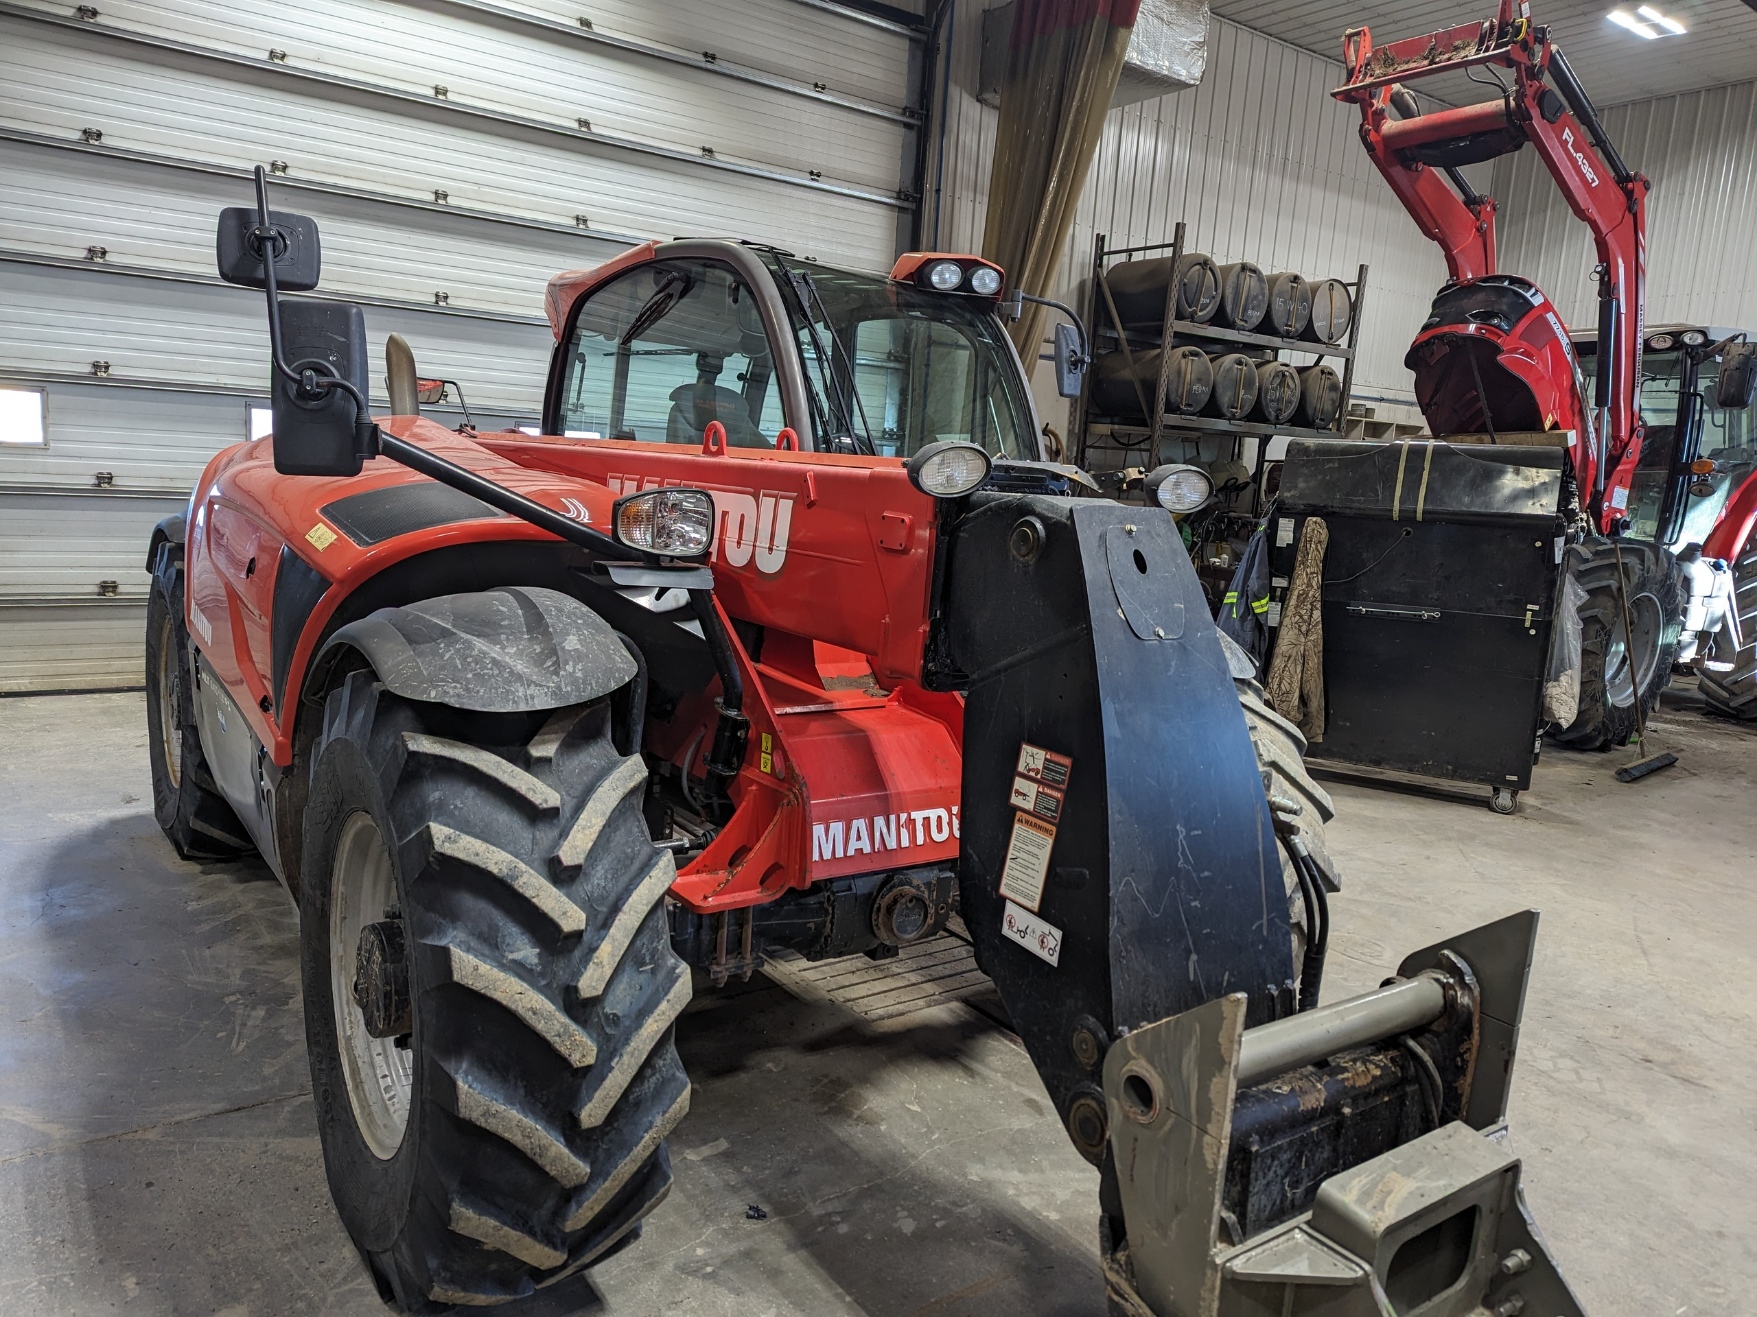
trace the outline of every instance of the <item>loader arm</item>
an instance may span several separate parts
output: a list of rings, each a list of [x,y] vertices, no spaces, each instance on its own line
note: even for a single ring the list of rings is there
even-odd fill
[[[1496,17],[1374,47],[1368,28],[1351,29],[1343,38],[1348,81],[1331,94],[1361,110],[1363,144],[1422,232],[1441,245],[1454,284],[1495,275],[1494,199],[1477,194],[1459,170],[1532,144],[1573,212],[1592,232],[1598,261],[1599,337],[1603,361],[1592,400],[1582,398],[1580,412],[1592,419],[1573,460],[1582,498],[1598,530],[1611,534],[1625,518],[1631,484],[1640,456],[1644,429],[1637,407],[1645,296],[1645,201],[1650,182],[1625,163],[1606,133],[1595,108],[1545,27],[1532,24],[1528,2],[1502,0]],[[1515,80],[1502,100],[1420,114],[1404,83],[1484,65],[1510,69]]]

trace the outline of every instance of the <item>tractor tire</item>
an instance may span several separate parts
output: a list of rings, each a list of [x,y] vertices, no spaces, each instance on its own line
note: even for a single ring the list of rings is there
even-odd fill
[[[1550,735],[1560,744],[1576,750],[1606,750],[1627,744],[1638,728],[1637,698],[1642,719],[1651,717],[1669,680],[1678,649],[1685,588],[1681,571],[1670,552],[1647,543],[1625,542],[1621,549],[1630,625],[1635,632],[1635,644],[1629,645],[1618,591],[1616,548],[1608,541],[1599,540],[1571,549],[1570,570],[1588,595],[1579,612],[1582,630],[1579,712],[1573,724]]]
[[[242,824],[219,791],[203,752],[195,722],[191,687],[192,655],[185,624],[183,546],[167,543],[159,547],[148,604],[145,651],[148,744],[155,819],[180,856],[187,860],[229,859],[254,849]]]
[[[1334,805],[1327,793],[1310,776],[1303,761],[1307,743],[1297,726],[1266,705],[1261,687],[1254,679],[1233,677],[1266,790],[1277,813],[1289,813],[1283,801],[1298,807],[1295,816],[1299,834],[1320,869],[1326,891],[1340,891],[1340,873],[1326,846],[1325,825],[1334,815]],[[1284,852],[1280,856],[1293,940],[1293,963],[1297,971],[1303,957],[1308,933],[1299,883],[1291,861]]]
[[[691,996],[689,968],[672,952],[663,898],[676,873],[670,855],[653,847],[641,813],[646,765],[614,750],[609,701],[538,715],[473,713],[396,698],[362,670],[329,695],[313,761],[302,861],[302,983],[314,1098],[329,1185],[340,1216],[386,1298],[411,1311],[509,1301],[588,1266],[633,1239],[672,1183],[665,1137],[687,1111],[691,1089],[674,1046],[674,1022]]]
[[[1745,721],[1757,721],[1757,536],[1733,563],[1734,606],[1737,612],[1742,643],[1730,672],[1702,669],[1699,684],[1708,711],[1724,717]]]

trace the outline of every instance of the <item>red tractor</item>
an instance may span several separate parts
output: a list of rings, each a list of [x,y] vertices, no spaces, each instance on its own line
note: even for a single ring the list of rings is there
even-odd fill
[[[751,975],[767,949],[883,959],[961,919],[1077,1148],[1102,1170],[1102,1234],[1111,1300],[1129,1313],[1284,1310],[1312,1285],[1357,1305],[1534,1301],[1545,1314],[1579,1312],[1524,1212],[1517,1160],[1485,1135],[1503,1123],[1536,919],[1527,911],[1410,956],[1382,989],[1340,1005],[1318,1005],[1333,874],[1321,841],[1330,802],[1302,771],[1299,738],[1234,674],[1168,510],[1085,497],[1069,469],[1042,462],[1026,380],[1002,326],[1002,272],[972,256],[910,254],[886,277],[837,271],[736,241],[655,242],[549,285],[556,344],[539,436],[448,429],[418,415],[423,386],[400,339],[388,349],[390,416],[371,418],[360,308],[278,294],[317,286],[318,234],[309,218],[270,211],[260,169],[257,204],[221,216],[221,275],[267,292],[274,434],[217,455],[179,517],[154,532],[147,654],[156,814],[185,856],[261,852],[299,904],[308,1047],[322,1148],[337,1210],[386,1297],[408,1308],[503,1302],[586,1267],[632,1241],[671,1183],[664,1141],[690,1102],[672,1031],[695,986]]]
[[[1564,436],[1570,458],[1562,512],[1572,523],[1564,570],[1584,589],[1579,717],[1554,733],[1565,745],[1601,749],[1627,742],[1682,662],[1699,666],[1709,707],[1738,718],[1757,719],[1757,442],[1746,419],[1757,371],[1745,334],[1694,326],[1644,328],[1646,178],[1624,163],[1564,55],[1522,0],[1502,0],[1497,17],[1375,47],[1365,26],[1344,35],[1347,81],[1333,95],[1360,108],[1362,144],[1423,232],[1443,248],[1450,277],[1405,359],[1433,434],[1484,438],[1545,431]],[[1476,191],[1461,169],[1520,149],[1530,143],[1596,243],[1599,317],[1596,332],[1570,337],[1549,299],[1527,279],[1496,272],[1495,200]],[[1404,84],[1427,76],[1498,67],[1514,75],[1499,100],[1423,114]]]

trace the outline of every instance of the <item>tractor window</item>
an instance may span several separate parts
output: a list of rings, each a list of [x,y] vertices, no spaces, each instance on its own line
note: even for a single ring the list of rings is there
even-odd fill
[[[752,293],[731,270],[708,261],[672,260],[640,266],[593,293],[577,311],[572,328],[561,394],[559,425],[565,437],[699,444],[709,422],[719,420],[734,447],[771,447],[784,422],[779,388],[773,383],[774,360]]]
[[[992,454],[1033,461],[1039,456],[1022,378],[1003,329],[987,303],[954,294],[933,294],[880,277],[776,260],[777,281],[797,295],[788,297],[818,433],[818,447],[863,450],[867,439],[878,456],[909,456],[937,440],[973,441]],[[852,370],[842,354],[852,354]]]

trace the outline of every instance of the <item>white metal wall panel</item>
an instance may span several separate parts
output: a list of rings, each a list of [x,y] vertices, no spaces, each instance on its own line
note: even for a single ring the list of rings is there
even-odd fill
[[[591,31],[567,0],[321,0],[271,11],[229,0],[113,0],[88,22],[45,0],[0,0],[0,381],[47,387],[49,446],[0,449],[0,690],[127,684],[140,680],[144,543],[153,521],[173,510],[211,454],[244,435],[246,405],[267,395],[267,345],[259,295],[216,283],[212,224],[220,207],[249,202],[248,167],[282,161],[277,205],[315,215],[324,230],[324,295],[362,302],[372,343],[373,390],[382,396],[383,338],[394,330],[411,341],[423,374],[459,380],[479,421],[496,426],[537,419],[551,342],[542,314],[542,286],[558,270],[594,265],[643,238],[721,234],[771,242],[825,261],[887,269],[910,209],[897,198],[913,159],[912,85],[920,38],[806,1],[608,0],[590,6]],[[101,600],[100,582],[114,582],[123,602]]]
[[[1198,88],[1114,110],[1107,121],[1062,266],[1059,294],[1083,306],[1095,234],[1104,232],[1111,247],[1170,240],[1177,220],[1186,221],[1188,245],[1221,261],[1248,259],[1268,270],[1294,269],[1310,277],[1354,278],[1361,262],[1371,266],[1355,381],[1355,397],[1413,401],[1412,384],[1401,361],[1446,273],[1438,248],[1422,237],[1359,145],[1356,114],[1327,95],[1340,77],[1340,65],[1221,19],[1213,19],[1206,76]],[[927,221],[941,248],[975,251],[980,247],[997,114],[974,99],[980,44],[980,10],[960,5],[952,50],[951,93],[940,149],[943,158],[928,165],[929,202],[939,199],[938,218]]]
[[[1757,330],[1757,111],[1757,81],[1619,105],[1604,113],[1606,129],[1631,167],[1649,176],[1647,323],[1688,321]],[[1587,227],[1575,218],[1534,152],[1523,151],[1496,162],[1492,189],[1499,202],[1500,268],[1529,276],[1551,296],[1568,325],[1587,329],[1596,323],[1596,285],[1590,276],[1597,259]]]

